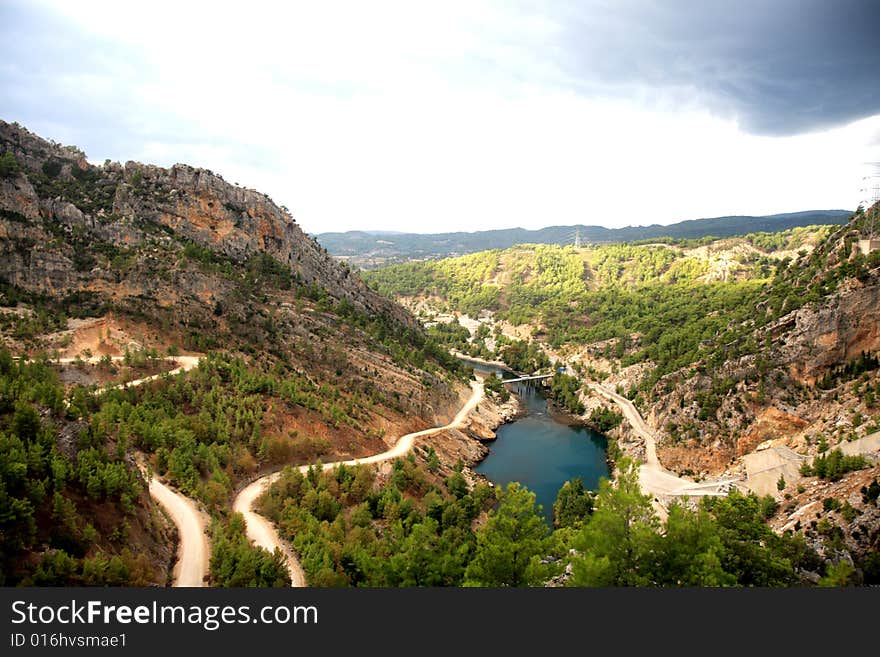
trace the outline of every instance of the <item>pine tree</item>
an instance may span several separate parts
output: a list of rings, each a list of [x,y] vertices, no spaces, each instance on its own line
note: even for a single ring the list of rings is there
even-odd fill
[[[651,584],[650,572],[644,572],[650,561],[648,557],[657,536],[657,519],[651,506],[650,498],[641,492],[638,479],[638,467],[630,458],[622,458],[618,464],[619,473],[614,484],[605,479],[601,480],[595,508],[590,520],[575,538],[573,547],[581,553],[573,561],[573,573],[569,584],[577,586],[635,586]]]
[[[486,524],[477,531],[477,548],[474,558],[467,567],[465,585],[497,587],[510,586],[526,586],[539,583],[546,570],[540,564],[540,556],[546,552],[548,528],[535,505],[535,495],[515,481],[508,484],[505,490],[497,493],[499,500],[499,507],[490,514]]]

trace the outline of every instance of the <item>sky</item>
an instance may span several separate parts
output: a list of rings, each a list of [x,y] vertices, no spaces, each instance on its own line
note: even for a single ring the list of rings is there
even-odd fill
[[[93,162],[134,160],[166,166],[181,162],[210,169],[228,181],[259,190],[289,209],[304,231],[385,230],[427,233],[580,224],[620,227],[735,214],[755,215],[815,209],[853,209],[865,199],[866,162],[880,161],[880,2],[847,0],[708,0],[456,1],[166,2],[0,0],[0,118],[19,123],[45,138],[81,147]]]

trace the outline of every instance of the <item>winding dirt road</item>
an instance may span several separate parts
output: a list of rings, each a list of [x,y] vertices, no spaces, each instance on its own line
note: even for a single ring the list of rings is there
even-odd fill
[[[172,587],[204,587],[210,556],[210,548],[206,532],[206,523],[203,515],[198,509],[195,502],[158,481],[155,477],[150,477],[149,493],[167,512],[177,527],[179,536],[178,555],[172,574]]]
[[[668,498],[679,496],[723,495],[730,484],[741,479],[737,476],[710,482],[698,483],[681,478],[664,469],[660,463],[656,451],[656,437],[630,400],[597,383],[588,383],[591,389],[616,403],[636,433],[644,439],[646,462],[639,467],[639,483],[643,491],[654,499],[654,505],[661,518],[665,518],[667,511],[660,497]]]
[[[207,538],[205,517],[199,510],[195,501],[179,493],[159,481],[154,477],[150,477],[149,490],[151,497],[164,508],[177,527],[179,540],[178,555],[172,574],[172,587],[204,587],[208,571],[210,556],[210,546]],[[179,356],[167,359],[180,363],[179,367],[167,372],[108,387],[105,390],[138,386],[157,379],[165,375],[172,376],[197,367],[202,357],[192,356]]]
[[[206,533],[206,520],[193,500],[175,491],[148,474],[141,457],[138,466],[149,481],[149,494],[169,515],[177,528],[179,537],[178,556],[172,574],[172,587],[203,587],[208,570],[210,555],[210,548]],[[100,393],[115,389],[139,386],[167,375],[171,376],[191,370],[200,364],[201,356],[176,356],[163,359],[179,363],[178,367],[170,371],[102,388]],[[60,364],[70,364],[78,359],[62,358],[55,361]],[[93,356],[85,361],[91,364],[97,364],[102,358]],[[124,357],[112,357],[113,361],[123,361]]]
[[[143,384],[160,378],[167,375],[171,376],[194,369],[199,363],[203,356],[177,356],[175,357],[164,357],[163,360],[179,363],[179,366],[169,371],[130,381],[112,385],[101,389],[102,392],[108,390],[139,386]],[[101,357],[94,356],[88,359],[79,359],[83,362],[94,365],[101,363]],[[51,361],[61,364],[71,364],[79,360],[74,358],[61,358]],[[125,356],[115,356],[110,359],[115,362],[119,362],[124,361]]]
[[[279,478],[281,472],[276,472],[257,479],[242,490],[234,501],[233,509],[243,515],[246,523],[247,535],[251,542],[272,552],[277,548],[285,555],[292,586],[301,587],[306,585],[304,573],[296,556],[287,544],[280,538],[271,522],[258,514],[252,509],[253,503],[267,488]],[[463,427],[467,417],[482,399],[484,395],[483,384],[478,381],[471,382],[472,394],[450,423],[442,426],[427,429],[407,434],[401,437],[392,448],[384,452],[367,457],[323,464],[322,469],[326,471],[341,465],[351,466],[377,463],[401,457],[405,455],[412,449],[415,439],[444,431]],[[306,473],[312,465],[304,465],[299,467],[300,472]]]
[[[255,545],[263,548],[271,553],[277,548],[281,551],[286,560],[286,564],[291,580],[291,585],[295,587],[306,587],[305,576],[298,559],[288,544],[280,538],[274,526],[269,520],[252,510],[252,506],[258,497],[273,483],[279,478],[281,472],[276,472],[260,478],[248,485],[236,496],[233,506],[234,511],[242,514],[245,520],[248,539]]]

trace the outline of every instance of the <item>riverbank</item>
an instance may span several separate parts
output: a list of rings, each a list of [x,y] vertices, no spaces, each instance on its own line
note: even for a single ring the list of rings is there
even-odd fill
[[[571,427],[585,427],[598,432],[596,428],[591,426],[587,418],[582,415],[578,415],[573,413],[556,402],[549,394],[549,389],[543,386],[543,391],[546,397],[548,413],[553,420]]]
[[[584,417],[572,413],[549,398],[548,387],[537,380],[512,384],[506,388],[512,393],[508,402],[501,403],[499,393],[486,400],[485,417],[476,418],[464,440],[476,438],[485,443],[504,437],[497,444],[483,445],[468,459],[462,459],[466,478],[471,481],[503,486],[509,481],[518,481],[534,492],[548,522],[552,522],[550,514],[560,487],[573,478],[579,476],[589,488],[597,488],[600,477],[607,477],[610,469],[606,436],[588,427]],[[478,359],[467,358],[465,362],[473,363],[476,373],[486,376],[494,372],[514,372],[508,367]]]
[[[486,360],[478,357],[474,357],[454,349],[450,349],[450,353],[455,357],[461,360],[474,362],[489,367],[493,367],[513,371],[507,364],[500,360],[492,361]]]
[[[453,469],[460,465],[464,466],[462,473],[469,484],[486,481],[485,477],[477,475],[472,469],[482,461],[490,452],[488,444],[496,439],[498,429],[504,425],[513,422],[526,414],[526,409],[516,395],[512,395],[508,401],[502,403],[492,394],[484,396],[470,413],[461,427],[440,432],[416,444],[433,448],[444,468]]]
[[[492,445],[488,456],[473,468],[476,473],[492,481],[496,486],[504,487],[510,482],[518,482],[535,495],[535,501],[548,525],[552,524],[552,510],[560,489],[569,481],[578,477],[588,489],[597,489],[600,478],[608,476],[605,437],[585,427],[582,419],[552,405],[543,387],[532,382],[512,384],[528,412],[515,422],[500,427],[497,432],[498,441]]]
[[[609,478],[613,479],[617,471],[617,462],[619,458],[625,451],[620,449],[618,439],[619,435],[617,427],[609,431],[604,431],[590,422],[589,413],[596,405],[592,403],[586,406],[585,413],[580,415],[573,413],[560,405],[547,394],[547,403],[548,415],[555,421],[570,427],[581,427],[602,436],[606,440],[605,463],[609,474]],[[606,408],[617,408],[613,403],[608,402]],[[542,389],[547,393],[548,388],[545,384]],[[585,401],[582,395],[581,400]]]

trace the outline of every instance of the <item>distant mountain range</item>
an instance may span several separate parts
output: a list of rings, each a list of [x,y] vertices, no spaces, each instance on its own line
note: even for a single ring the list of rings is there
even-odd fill
[[[365,231],[331,232],[316,235],[316,239],[332,255],[343,258],[360,267],[367,268],[408,260],[440,258],[527,243],[554,244],[574,244],[577,234],[582,244],[636,241],[666,237],[690,239],[708,236],[721,237],[737,236],[755,232],[776,232],[799,226],[845,223],[853,212],[846,210],[812,210],[808,211],[760,216],[729,216],[688,220],[669,225],[634,226],[619,228],[580,225],[570,226],[555,226],[534,230],[518,228],[495,230],[430,234],[402,233],[387,231]]]

